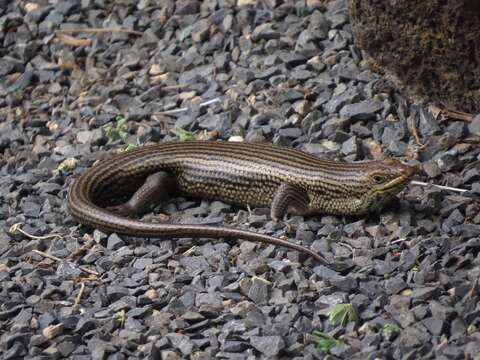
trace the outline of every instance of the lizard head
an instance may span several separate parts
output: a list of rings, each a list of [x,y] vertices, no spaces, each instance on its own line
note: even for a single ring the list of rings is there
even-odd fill
[[[407,165],[396,159],[387,159],[382,161],[377,161],[371,162],[367,172],[364,175],[363,181],[366,186],[367,191],[361,196],[362,206],[365,210],[372,211],[378,210],[387,202],[398,193],[411,181],[413,176],[419,169],[415,166]]]

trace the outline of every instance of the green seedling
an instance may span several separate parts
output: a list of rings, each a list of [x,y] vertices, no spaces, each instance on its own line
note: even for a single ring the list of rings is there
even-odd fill
[[[118,326],[123,328],[124,325],[126,320],[126,314],[125,310],[121,310],[114,314],[113,317],[114,322],[120,325]]]
[[[317,349],[318,349],[324,352],[327,352],[333,348],[337,346],[345,344],[343,342],[332,337],[324,333],[319,331],[315,331],[314,333],[313,331],[313,336],[317,344]]]
[[[357,320],[357,314],[352,304],[336,304],[331,307],[328,313],[329,318],[329,322],[334,326],[341,324],[342,326],[346,326],[349,322]]]
[[[195,137],[193,133],[189,131],[185,130],[181,128],[175,128],[170,131],[176,136],[179,141],[189,141],[194,140]]]
[[[117,116],[116,121],[116,126],[114,126],[110,125],[105,127],[105,133],[108,140],[108,142],[113,142],[118,140],[122,140],[124,143],[128,137],[128,124],[127,120],[123,117],[121,116]]]
[[[127,144],[127,145],[124,150],[125,152],[128,151],[132,150],[138,147],[136,144]]]
[[[388,323],[390,324],[385,324],[383,327],[383,332],[386,336],[390,336],[394,334],[400,333],[401,329],[399,326],[393,323]]]

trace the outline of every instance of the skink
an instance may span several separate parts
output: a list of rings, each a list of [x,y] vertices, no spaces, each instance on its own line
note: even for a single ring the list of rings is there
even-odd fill
[[[300,215],[329,214],[356,215],[380,209],[385,203],[405,187],[418,169],[414,166],[409,166],[395,159],[348,163],[320,159],[310,154],[290,148],[272,145],[214,141],[207,142],[175,142],[144,146],[118,154],[88,169],[75,180],[68,193],[68,207],[74,218],[81,223],[105,231],[137,237],[171,238],[230,238],[267,243],[296,250],[311,256],[322,263],[327,263],[321,255],[305,247],[289,241],[249,231],[231,228],[188,224],[157,223],[143,222],[131,217],[175,191],[194,197],[216,199],[242,206],[259,207],[270,207],[272,219],[279,220],[287,213]],[[127,194],[132,197],[123,204],[104,208],[107,199]]]

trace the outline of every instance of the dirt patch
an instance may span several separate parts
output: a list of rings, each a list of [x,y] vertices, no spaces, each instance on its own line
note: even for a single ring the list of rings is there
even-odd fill
[[[350,0],[349,9],[356,45],[366,51],[379,66],[399,79],[403,88],[412,95],[417,95],[452,109],[480,113],[480,3],[476,0],[426,0],[419,2],[393,0],[389,1],[367,0]]]

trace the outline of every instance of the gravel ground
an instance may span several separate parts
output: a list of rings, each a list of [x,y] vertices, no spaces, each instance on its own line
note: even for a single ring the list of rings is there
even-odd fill
[[[323,359],[480,359],[479,257],[480,245],[480,117],[469,123],[441,119],[436,108],[414,105],[367,67],[359,50],[354,47],[345,1],[237,0],[123,1],[83,0],[16,2],[0,0],[0,176],[0,357],[4,359],[254,359],[258,358]],[[394,156],[422,166],[418,179],[470,190],[466,193],[445,192],[431,187],[408,186],[393,206],[378,214],[357,218],[325,216],[287,219],[293,230],[286,235],[292,240],[351,264],[345,272],[335,272],[291,251],[247,242],[201,240],[159,241],[106,235],[80,226],[67,213],[65,197],[73,178],[109,152],[134,145],[193,137],[204,139],[242,138],[250,142],[271,142],[302,149],[326,158],[356,160]],[[159,210],[178,221],[235,226],[277,236],[286,234],[286,227],[272,223],[265,209],[242,210],[223,203],[176,198]],[[73,32],[86,27],[91,32]]]

